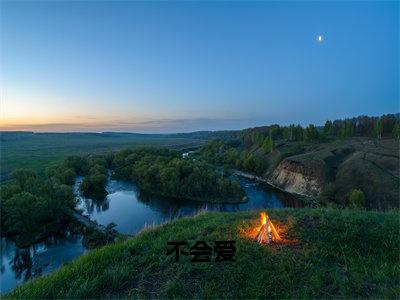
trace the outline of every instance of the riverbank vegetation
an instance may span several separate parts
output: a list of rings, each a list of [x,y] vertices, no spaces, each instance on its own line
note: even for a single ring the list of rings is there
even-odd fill
[[[245,194],[237,181],[232,180],[217,172],[213,166],[201,161],[183,158],[180,152],[174,150],[145,148],[136,150],[123,150],[115,154],[112,163],[113,177],[119,179],[132,180],[143,190],[150,194],[166,197],[179,198],[198,201],[215,202],[241,202],[245,201]]]
[[[83,173],[84,177],[80,185],[80,189],[82,192],[83,196],[94,199],[103,199],[107,195],[106,186],[108,178],[108,169],[110,166],[111,161],[106,159],[106,158],[110,156],[101,156],[97,155],[97,156],[87,158],[83,158],[85,161],[86,168],[86,172]]]
[[[13,173],[9,182],[1,186],[0,193],[1,221],[1,237],[11,237],[19,246],[28,245],[52,235],[56,235],[61,231],[65,231],[71,223],[71,218],[70,213],[75,207],[75,197],[70,185],[64,183],[69,181],[69,174],[65,178],[65,174],[72,172],[70,169],[57,173],[57,176],[50,176],[54,172],[49,170],[49,177],[43,177],[39,176],[32,170],[19,169]]]
[[[300,190],[298,194],[307,194],[321,205],[345,207],[355,205],[351,199],[352,190],[358,190],[363,194],[365,199],[360,202],[359,206],[371,209],[390,209],[399,207],[398,197],[399,193],[399,140],[398,130],[400,122],[399,114],[390,114],[379,117],[370,117],[362,116],[343,120],[327,121],[324,127],[318,127],[311,125],[304,128],[299,125],[282,126],[276,125],[252,128],[243,130],[237,133],[236,138],[228,141],[216,140],[210,141],[199,149],[199,157],[213,164],[224,165],[226,169],[234,168],[266,178],[284,189],[287,182],[296,180],[295,176],[304,176],[305,180],[314,181],[314,191]],[[292,178],[282,178],[291,174]],[[283,162],[280,169],[276,168]]]
[[[259,224],[259,212],[221,213],[204,213],[192,218],[182,218],[156,228],[145,230],[136,237],[95,250],[66,265],[48,276],[37,278],[17,288],[5,297],[14,298],[196,298],[364,298],[399,298],[398,276],[400,263],[399,256],[399,217],[397,213],[384,213],[349,210],[293,209],[268,210],[274,223],[286,242],[278,245],[260,245],[243,234]],[[236,261],[197,263],[190,262],[190,257],[182,255],[177,263],[174,255],[166,256],[167,242],[177,238],[192,245],[198,240],[205,240],[210,246],[217,240],[235,240],[237,249],[234,257]]]
[[[47,168],[45,175],[38,175],[35,171],[27,169],[19,169],[13,172],[9,180],[1,185],[0,190],[1,220],[1,236],[10,238],[19,246],[27,246],[46,239],[52,236],[63,235],[67,231],[83,234],[85,241],[89,240],[88,244],[94,244],[94,240],[101,240],[102,245],[109,242],[111,234],[99,237],[100,233],[93,228],[86,230],[74,217],[76,206],[76,198],[73,192],[73,186],[77,176],[84,176],[81,186],[82,194],[93,197],[104,197],[109,161],[109,156],[95,156],[67,156],[61,164]]]
[[[93,249],[98,248],[105,245],[113,242],[118,236],[118,232],[114,229],[117,225],[113,223],[108,224],[103,231],[98,230],[97,225],[94,221],[92,226],[86,226],[83,230],[83,237],[82,244],[88,249]]]
[[[8,182],[2,184],[0,195],[2,236],[11,238],[19,245],[29,245],[50,236],[67,230],[73,220],[71,214],[75,208],[76,202],[72,189],[76,176],[84,176],[79,188],[84,196],[94,199],[102,199],[107,195],[106,187],[109,169],[112,169],[114,178],[133,180],[143,190],[150,194],[168,197],[213,202],[245,202],[245,194],[238,182],[232,181],[220,174],[210,164],[190,159],[183,159],[180,152],[163,148],[159,149],[144,148],[136,150],[125,150],[113,154],[86,156],[68,156],[62,164],[50,167],[46,171],[46,176],[40,176],[32,170],[20,169],[15,171]],[[88,245],[96,244],[90,240],[99,240],[98,237],[90,239],[99,233],[88,231]],[[108,237],[100,239],[108,242]]]

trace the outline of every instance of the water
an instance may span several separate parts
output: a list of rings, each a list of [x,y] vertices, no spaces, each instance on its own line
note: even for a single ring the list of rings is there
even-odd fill
[[[107,185],[108,196],[101,201],[84,198],[79,192],[79,184],[83,178],[78,178],[74,188],[79,200],[78,208],[92,219],[103,225],[107,225],[112,222],[117,224],[116,228],[119,232],[127,234],[135,234],[148,225],[156,225],[183,216],[189,216],[195,214],[200,210],[227,211],[239,211],[264,208],[277,208],[298,206],[291,196],[262,183],[258,183],[250,179],[237,177],[241,185],[246,192],[249,199],[248,203],[236,204],[208,204],[190,201],[183,201],[158,197],[149,197],[140,192],[133,183],[124,181],[110,180]],[[81,255],[86,251],[82,243],[82,237],[78,235],[68,235],[61,239],[52,239],[43,243],[33,245],[27,249],[17,248],[14,243],[3,238],[1,242],[1,293],[5,293],[23,282],[35,276],[48,273],[54,270],[64,263],[72,260]]]
[[[71,235],[58,240],[50,239],[45,242],[33,245],[28,248],[19,248],[11,241],[7,239],[1,239],[1,283],[0,288],[1,294],[5,293],[20,284],[38,275],[50,273],[64,263],[72,260],[81,255],[86,251],[82,243],[82,236],[73,236]]]
[[[81,178],[78,178],[75,188],[80,198],[80,203],[78,207],[83,210],[83,214],[103,225],[107,225],[112,222],[117,224],[116,228],[119,232],[127,234],[135,234],[139,231],[146,225],[155,225],[182,216],[188,216],[196,214],[200,210],[227,211],[239,211],[264,208],[281,208],[287,206],[295,206],[295,203],[289,195],[264,184],[255,182],[253,180],[242,177],[237,177],[241,185],[244,189],[249,199],[248,202],[241,204],[219,204],[203,203],[192,201],[172,199],[168,199],[159,197],[147,197],[141,193],[133,183],[125,181],[110,180],[106,188],[109,194],[104,200],[100,201],[85,198],[79,194],[78,188]]]

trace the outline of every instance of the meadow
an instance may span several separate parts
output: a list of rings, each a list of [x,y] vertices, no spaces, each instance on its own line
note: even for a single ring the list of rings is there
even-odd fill
[[[125,148],[132,148],[146,146],[163,147],[167,147],[175,149],[183,149],[196,147],[203,143],[203,139],[193,138],[189,135],[168,135],[146,134],[118,133],[44,133],[22,132],[2,132],[0,138],[0,163],[1,167],[0,174],[1,181],[7,180],[11,172],[18,168],[29,168],[43,174],[46,167],[58,164],[68,155],[100,154]]]

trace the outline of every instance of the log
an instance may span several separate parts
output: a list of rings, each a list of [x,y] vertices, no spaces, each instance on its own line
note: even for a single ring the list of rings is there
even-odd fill
[[[270,227],[270,220],[268,215],[267,214],[266,223],[265,233],[266,235],[266,243],[269,244],[270,244],[271,240]]]
[[[263,241],[266,230],[266,226],[267,225],[263,224],[260,229],[255,238],[255,241],[259,242],[257,243],[262,243]]]

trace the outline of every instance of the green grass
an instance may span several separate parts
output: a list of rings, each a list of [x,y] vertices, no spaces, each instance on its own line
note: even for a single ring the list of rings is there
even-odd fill
[[[311,174],[321,182],[321,188],[330,182],[335,183],[335,197],[336,203],[345,206],[348,204],[348,196],[352,189],[361,189],[366,196],[365,207],[369,209],[374,209],[385,210],[399,207],[400,158],[399,153],[399,141],[391,138],[386,138],[379,140],[371,138],[360,137],[345,139],[335,139],[321,143],[297,143],[297,146],[303,145],[303,152],[290,156],[287,153],[295,154],[296,143],[283,143],[277,147],[276,151],[267,155],[265,159],[274,167],[268,170],[266,176],[268,176],[274,169],[277,161],[276,157],[280,158],[284,157],[289,160],[300,162],[304,167],[303,172]]]
[[[149,135],[108,133],[104,134],[92,133],[26,133],[2,133],[0,147],[0,162],[1,168],[0,172],[1,180],[7,179],[10,173],[17,168],[30,168],[42,174],[47,166],[58,164],[68,155],[80,155],[102,153],[127,148],[144,146],[169,147],[177,149],[195,147],[201,144],[201,140],[189,138],[164,135]]]
[[[8,297],[19,298],[86,298],[109,297],[160,298],[275,298],[400,298],[399,279],[399,244],[399,214],[387,213],[341,210],[283,209],[269,211],[273,221],[285,232],[285,238],[298,241],[290,244],[266,246],[258,244],[244,237],[243,233],[258,224],[259,212],[221,213],[205,213],[192,218],[183,218],[153,229],[147,229],[137,236],[126,241],[113,244],[91,252],[68,264],[49,276],[41,277],[15,289]],[[187,241],[191,244],[198,240],[205,240],[211,244],[216,240],[225,240],[236,239],[236,262],[208,263],[190,263],[187,257],[183,257],[179,263],[174,262],[174,258],[166,255],[167,241]]]

